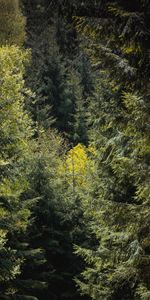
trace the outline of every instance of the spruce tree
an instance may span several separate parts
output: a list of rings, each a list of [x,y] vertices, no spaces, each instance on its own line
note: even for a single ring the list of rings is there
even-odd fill
[[[34,260],[28,260],[28,264],[26,264],[23,273],[24,278],[31,278],[35,281],[44,282],[46,283],[45,288],[41,289],[41,285],[33,287],[33,290],[31,284],[29,288],[30,293],[40,299],[71,299],[75,300],[79,298],[79,294],[76,290],[74,281],[74,277],[81,269],[79,264],[80,260],[73,254],[73,243],[82,243],[85,239],[86,227],[82,218],[83,213],[79,206],[79,202],[78,198],[74,193],[68,182],[68,174],[66,168],[64,167],[65,151],[63,139],[57,133],[52,130],[43,133],[40,129],[37,144],[35,144],[34,157],[32,161],[31,173],[29,175],[31,190],[27,195],[31,198],[39,197],[38,204],[33,210],[33,216],[35,220],[34,224],[29,229],[29,237],[28,239],[30,246],[36,249],[41,249],[41,259],[43,254],[43,260],[40,259],[39,264]]]
[[[0,115],[1,123],[0,131],[1,139],[1,152],[0,156],[1,174],[0,195],[1,201],[1,235],[2,239],[1,246],[1,263],[0,291],[1,297],[6,293],[8,298],[18,292],[18,288],[15,282],[16,277],[21,273],[21,267],[25,258],[24,254],[23,239],[24,234],[29,223],[30,213],[30,203],[24,199],[24,194],[28,187],[26,175],[28,171],[27,163],[27,158],[30,153],[30,148],[29,144],[33,133],[32,128],[32,123],[24,108],[24,97],[22,94],[24,87],[23,72],[24,74],[24,64],[28,58],[28,53],[24,52],[13,46],[0,47],[1,79],[0,95],[1,103],[1,111]]]
[[[83,294],[88,294],[94,299],[147,299],[149,296],[149,228],[149,193],[148,189],[149,183],[149,179],[147,155],[149,156],[149,140],[147,128],[143,126],[149,118],[146,110],[142,105],[142,100],[139,96],[128,93],[123,95],[123,101],[125,105],[124,110],[118,109],[115,97],[110,94],[110,86],[107,94],[106,93],[108,86],[104,85],[105,89],[100,88],[100,95],[97,99],[97,103],[94,108],[92,102],[92,111],[97,113],[97,119],[95,118],[92,135],[97,152],[97,180],[97,185],[93,185],[89,192],[89,200],[85,202],[85,209],[91,219],[91,228],[99,241],[99,245],[94,249],[86,249],[78,248],[76,252],[84,258],[88,265],[82,274],[84,281],[77,281]],[[91,209],[91,198],[93,203]]]
[[[90,226],[97,238],[97,247],[77,248],[76,252],[83,257],[87,265],[77,283],[80,287],[81,293],[89,295],[93,299],[149,299],[150,295],[149,279],[149,223],[150,217],[149,204],[149,193],[148,189],[149,181],[149,136],[148,132],[149,108],[148,102],[149,78],[145,56],[149,48],[149,39],[147,17],[149,13],[149,4],[144,1],[132,4],[121,1],[110,1],[104,3],[97,19],[87,18],[78,18],[77,28],[83,33],[85,51],[90,55],[93,65],[97,70],[96,75],[98,79],[94,95],[89,100],[89,123],[90,135],[97,152],[97,179],[91,188],[85,204],[85,210],[91,219]],[[90,39],[95,46],[93,47],[89,44]]]

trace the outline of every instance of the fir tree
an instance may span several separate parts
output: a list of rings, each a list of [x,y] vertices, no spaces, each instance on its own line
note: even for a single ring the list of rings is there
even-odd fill
[[[90,124],[91,128],[90,133],[96,149],[97,155],[97,180],[95,177],[95,183],[89,191],[88,199],[85,203],[85,215],[88,214],[91,219],[90,226],[97,238],[99,244],[95,249],[81,248],[77,248],[77,253],[81,255],[87,263],[87,267],[82,274],[84,281],[77,280],[82,293],[90,296],[94,299],[146,299],[149,295],[149,285],[148,281],[149,273],[149,245],[147,242],[149,239],[149,222],[150,218],[148,205],[149,201],[149,193],[148,189],[149,175],[147,158],[149,155],[149,138],[146,124],[149,117],[144,102],[140,96],[130,93],[125,93],[122,97],[117,87],[115,92],[112,84],[104,73],[101,79],[98,83],[98,87],[95,93],[95,97],[91,102],[91,106],[90,115],[95,117],[93,121],[90,117]]]
[[[79,295],[76,290],[74,281],[74,277],[80,270],[79,260],[73,253],[73,243],[82,243],[85,238],[82,232],[86,232],[84,223],[82,220],[82,210],[78,207],[79,203],[68,183],[68,176],[63,165],[65,149],[63,145],[64,142],[61,137],[50,129],[47,133],[39,132],[38,143],[36,145],[34,159],[29,178],[31,186],[31,190],[29,193],[29,197],[33,198],[38,197],[39,199],[38,204],[33,211],[33,216],[35,219],[33,226],[29,230],[29,242],[32,247],[36,249],[38,248],[42,250],[44,260],[37,264],[36,261],[29,260],[24,269],[23,276],[25,278],[31,278],[35,281],[42,281],[46,283],[45,289],[40,289],[41,285],[37,286],[32,290],[31,284],[29,289],[31,294],[36,296],[40,299],[78,299]]]
[[[9,297],[18,292],[18,288],[15,282],[16,277],[21,273],[21,267],[25,258],[23,243],[23,237],[29,223],[30,213],[30,206],[32,202],[26,201],[23,196],[28,187],[28,184],[26,176],[28,169],[26,164],[27,158],[30,153],[29,143],[33,133],[32,128],[32,123],[26,112],[24,110],[24,98],[22,94],[24,86],[23,76],[24,70],[24,64],[28,58],[28,53],[24,52],[13,46],[9,47],[0,47],[1,77],[0,97],[1,101],[1,111],[0,115],[1,123],[0,131],[1,137],[1,152],[0,156],[1,164],[1,183],[0,187],[1,209],[1,262],[0,267],[1,271],[0,282],[1,287],[0,290],[1,296],[6,293]]]
[[[147,64],[145,58],[145,54],[149,48],[148,40],[149,40],[147,17],[149,13],[149,4],[144,1],[132,4],[121,1],[102,2],[96,19],[79,17],[77,27],[83,35],[83,47],[90,56],[93,65],[97,70],[98,81],[94,96],[90,98],[89,122],[90,135],[97,152],[97,179],[90,190],[85,206],[85,215],[88,214],[91,218],[90,226],[96,236],[99,244],[94,248],[77,248],[77,253],[81,255],[88,264],[82,274],[83,281],[77,280],[82,293],[90,296],[94,299],[149,299],[149,283],[147,279],[149,275],[149,244],[145,243],[149,238],[149,194],[148,190],[149,174],[147,160],[149,156],[149,140],[147,122],[149,118],[148,92],[149,88],[149,73],[144,68]],[[94,47],[90,46],[89,39],[91,43]]]

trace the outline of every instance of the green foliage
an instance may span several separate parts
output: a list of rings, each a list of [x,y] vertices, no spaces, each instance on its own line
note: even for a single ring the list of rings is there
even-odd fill
[[[145,94],[145,84],[148,84],[149,76],[147,61],[149,50],[149,24],[146,19],[149,18],[150,7],[148,2],[134,1],[134,3],[130,3],[117,0],[119,1],[100,1],[100,8],[98,12],[97,18],[92,18],[92,12],[89,18],[85,8],[85,14],[74,17],[78,28],[77,29],[84,37],[84,45],[86,45],[86,50],[92,58],[93,63],[106,68],[109,70],[109,74],[120,84],[124,87],[142,90]],[[90,5],[94,7],[94,1],[92,1]],[[145,75],[142,78],[143,71]],[[147,90],[146,94],[149,94]]]
[[[76,253],[82,256],[87,264],[87,268],[83,271],[82,275],[83,281],[78,279],[76,282],[80,288],[82,293],[91,296],[92,299],[143,299],[137,298],[138,288],[142,283],[146,290],[145,295],[149,294],[149,245],[147,242],[149,239],[149,222],[150,218],[149,205],[149,167],[148,163],[149,159],[149,135],[147,125],[149,118],[144,100],[140,96],[130,93],[124,93],[121,97],[117,86],[115,94],[113,83],[109,82],[105,73],[101,77],[101,81],[98,81],[98,87],[95,93],[94,99],[90,99],[90,111],[89,116],[94,115],[94,119],[89,118],[89,123],[91,127],[90,134],[97,151],[97,178],[95,184],[90,189],[88,199],[84,204],[85,215],[88,214],[91,219],[90,224],[91,229],[96,236],[99,244],[94,250],[84,249],[77,247]]]
[[[29,103],[29,108],[33,114],[33,118],[46,129],[50,128],[50,127],[54,122],[56,127],[61,131],[69,133],[70,131],[72,116],[74,109],[74,96],[69,83],[70,75],[67,69],[67,65],[63,57],[60,53],[59,48],[56,42],[56,37],[55,26],[49,26],[43,29],[38,38],[38,45],[37,42],[37,37],[38,31],[34,36],[34,43],[32,42],[33,55],[32,58],[32,64],[29,70],[28,83],[29,85],[36,94],[36,99],[35,103]]]
[[[21,242],[20,238],[24,233],[28,225],[30,214],[30,205],[27,201],[23,199],[23,195],[28,186],[26,178],[27,169],[26,164],[27,156],[30,154],[29,143],[33,133],[31,120],[24,110],[24,102],[25,100],[22,93],[24,88],[24,82],[23,78],[24,70],[24,65],[28,58],[28,52],[22,51],[18,48],[14,46],[8,46],[0,48],[0,63],[1,67],[0,71],[1,81],[0,94],[1,108],[0,115],[1,125],[0,129],[1,141],[0,163],[1,173],[0,177],[1,181],[0,186],[0,196],[1,204],[0,208],[1,220],[0,224],[1,228],[1,245],[0,250],[1,254],[0,273],[0,296],[4,293],[11,295],[17,292],[17,287],[13,281],[21,273],[21,266],[24,261],[24,255],[19,245]]]
[[[48,3],[43,4],[43,12],[40,12],[39,6],[37,7],[35,2],[35,7],[25,4],[25,7],[29,15],[29,19],[27,25],[30,35],[28,35],[27,45],[32,48],[32,63],[27,73],[27,83],[36,94],[36,100],[29,99],[27,107],[32,114],[34,119],[43,126],[46,130],[52,126],[55,126],[59,131],[64,133],[71,142],[75,143],[82,142],[87,143],[88,138],[87,136],[86,115],[85,111],[86,107],[86,99],[92,89],[92,76],[89,75],[90,65],[89,61],[80,50],[77,43],[76,31],[73,23],[71,19],[67,19],[62,15],[58,16],[59,13],[55,6],[53,14],[47,15],[45,10],[50,9],[51,4],[47,7]],[[39,20],[39,14],[40,16],[40,23]]]
[[[76,196],[72,192],[66,179],[68,175],[64,172],[60,172],[60,166],[63,164],[65,148],[63,139],[55,132],[51,130],[45,133],[41,128],[37,142],[34,146],[34,161],[32,158],[31,171],[29,175],[31,190],[28,195],[29,198],[39,197],[38,204],[33,211],[34,223],[29,229],[29,239],[30,247],[41,249],[41,250],[44,255],[42,260],[36,261],[32,259],[28,260],[23,271],[23,278],[31,278],[40,282],[45,282],[46,285],[44,290],[40,289],[40,285],[32,288],[30,284],[30,294],[33,294],[40,299],[78,299],[79,296],[76,291],[73,279],[75,274],[77,274],[80,270],[80,265],[78,266],[79,259],[73,254],[73,243],[81,242],[85,239],[83,232],[85,233],[85,225],[82,219],[82,211],[79,206],[79,201],[75,200]]]
[[[22,93],[24,88],[23,74],[25,70],[24,65],[27,62],[29,53],[28,52],[24,52],[13,46],[11,47],[2,47],[0,50],[0,59],[1,67],[0,71],[1,81],[0,93],[1,97],[1,151],[1,159],[13,159],[13,157],[18,155],[22,151],[25,153],[28,148],[27,140],[30,135],[31,137],[31,122],[27,114],[23,109],[24,103],[24,98]],[[9,118],[6,117],[9,116]],[[7,142],[10,141],[10,143]]]
[[[0,34],[0,45],[15,45],[20,46],[24,43],[25,37],[25,19],[21,13],[18,0],[0,0],[0,29],[1,27]]]
[[[27,35],[26,47],[32,48],[32,60],[27,70],[25,65],[29,62],[30,51],[20,50],[25,38],[25,19],[21,13],[18,1],[0,1],[0,22],[1,26],[0,41],[0,121],[1,148],[0,155],[0,191],[0,299],[48,299],[57,300],[73,299],[118,300],[148,300],[150,296],[150,215],[149,204],[150,200],[149,187],[150,178],[149,169],[150,149],[149,126],[149,26],[150,5],[148,1],[87,1],[42,1],[33,1],[23,0],[21,4],[27,17]],[[64,140],[52,126],[64,134],[74,146],[71,150]],[[35,128],[26,110],[31,113]],[[25,87],[25,82],[33,91]],[[80,291],[80,296],[74,284]]]
[[[150,152],[149,129],[149,106],[148,102],[149,88],[149,72],[145,69],[147,65],[145,56],[149,48],[148,44],[149,38],[147,17],[149,16],[149,2],[126,3],[122,1],[105,1],[105,6],[102,0],[98,18],[80,17],[75,18],[78,30],[83,38],[82,46],[90,57],[96,72],[97,79],[93,96],[89,98],[89,133],[96,150],[97,178],[90,188],[86,199],[82,201],[85,213],[90,219],[89,226],[97,238],[98,245],[94,249],[89,247],[76,247],[76,253],[83,257],[87,265],[77,282],[82,294],[88,294],[92,299],[141,299],[149,296],[149,272],[150,268],[149,259],[150,250],[149,245],[149,222],[150,218],[149,203],[149,156]]]

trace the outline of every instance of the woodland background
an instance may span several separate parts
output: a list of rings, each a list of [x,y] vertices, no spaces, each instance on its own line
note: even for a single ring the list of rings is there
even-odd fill
[[[96,0],[86,1],[70,0],[0,0],[0,157],[0,299],[11,300],[125,300],[150,300],[150,194],[149,190],[150,178],[150,101],[150,2],[146,0],[125,1],[121,0],[112,1]]]

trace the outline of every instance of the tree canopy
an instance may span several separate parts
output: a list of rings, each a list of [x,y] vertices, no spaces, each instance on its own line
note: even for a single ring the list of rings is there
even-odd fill
[[[0,0],[0,172],[0,299],[8,300],[150,300],[150,194],[149,190],[150,178],[150,137],[149,133],[150,123],[149,89],[150,85],[150,3],[146,0],[126,1],[120,0],[112,1],[94,0],[90,1],[66,0],[57,1],[43,0]]]

